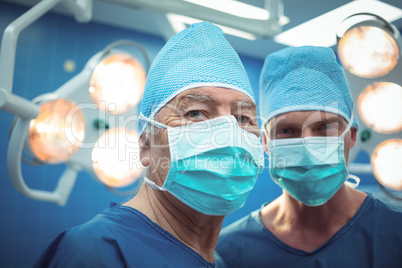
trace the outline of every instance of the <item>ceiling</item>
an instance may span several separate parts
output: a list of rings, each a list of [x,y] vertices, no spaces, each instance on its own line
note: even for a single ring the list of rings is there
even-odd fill
[[[166,37],[168,31],[166,27],[170,25],[165,15],[162,11],[152,9],[144,7],[122,4],[120,0],[93,0],[93,16],[92,21],[155,35]],[[325,1],[321,0],[305,0],[301,1],[289,0],[282,0],[284,11],[284,15],[289,18],[290,22],[283,27],[281,31],[285,31],[350,2],[352,2],[347,0]],[[264,59],[266,55],[271,53],[287,46],[274,42],[273,38],[258,39],[252,41],[233,36],[227,35],[228,40],[236,50],[240,54],[259,59]],[[39,0],[2,0],[26,6],[32,6],[39,2]],[[262,8],[264,5],[264,0],[238,0]],[[402,0],[385,0],[384,2],[395,7],[402,8]],[[69,11],[65,9],[63,5],[59,5],[52,11],[71,16]],[[402,18],[392,23],[401,31],[402,27]],[[161,4],[165,0],[160,0]]]

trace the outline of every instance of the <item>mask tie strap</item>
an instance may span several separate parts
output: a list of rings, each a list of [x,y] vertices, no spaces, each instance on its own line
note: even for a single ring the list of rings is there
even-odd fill
[[[139,118],[149,123],[154,126],[158,127],[159,128],[166,129],[169,127],[165,125],[164,124],[159,122],[155,120],[152,120],[146,117],[141,113],[139,114]]]
[[[352,188],[357,188],[360,183],[360,178],[354,175],[350,174],[349,174],[348,178],[345,182],[346,185]],[[354,183],[347,180],[351,179],[354,180]]]
[[[354,118],[352,114],[351,117],[347,126],[343,133],[339,136],[342,137],[351,129],[351,128],[353,124],[353,120]]]
[[[160,186],[156,184],[152,181],[150,180],[146,177],[144,177],[144,182],[145,182],[153,188],[153,189],[163,191],[167,191],[167,190]]]
[[[352,188],[357,188],[360,183],[360,178],[355,175],[349,174],[347,179],[345,182],[346,185]],[[345,130],[341,135],[342,138],[351,128],[353,124],[353,116],[352,114],[349,122],[348,125]],[[354,182],[349,181],[347,180],[352,179]]]

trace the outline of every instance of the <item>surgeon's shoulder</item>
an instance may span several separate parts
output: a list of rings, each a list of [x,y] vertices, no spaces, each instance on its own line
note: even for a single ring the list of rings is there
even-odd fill
[[[104,232],[99,232],[99,226],[96,224],[83,224],[85,225],[78,226],[63,232],[53,241],[37,262],[35,267],[99,267],[104,266],[113,267],[120,267],[122,263],[117,245],[118,244],[113,243]]]
[[[247,255],[247,245],[253,245],[255,241],[255,237],[260,235],[264,227],[259,217],[261,209],[257,209],[259,210],[254,211],[248,215],[242,218],[222,229],[218,241],[216,249],[217,253],[221,257],[222,262],[217,262],[217,267],[226,267],[221,265],[219,263],[224,263],[228,267],[244,267],[244,256]]]
[[[70,231],[66,231],[57,236],[57,237],[48,247],[38,260],[34,267],[90,267],[96,266],[100,262],[95,258],[96,254],[96,251],[99,251],[98,241],[94,241],[93,239],[88,239],[88,237],[81,237],[73,236],[68,232]],[[99,256],[102,256],[102,252],[98,252]]]
[[[230,240],[236,240],[240,236],[247,236],[251,233],[260,231],[264,227],[259,217],[261,209],[259,209],[252,212],[248,215],[238,220],[224,228],[222,230],[220,234],[218,243],[225,241],[230,243]]]
[[[378,199],[380,198],[375,197],[370,194],[369,197],[371,199],[372,205],[372,210],[376,211],[379,214],[384,216],[389,215],[393,217],[401,218],[402,216],[402,204],[398,203],[399,204],[394,203],[390,200]]]
[[[120,242],[125,236],[121,230],[124,226],[118,216],[106,210],[97,215],[89,221],[81,225],[69,229],[58,235],[38,260],[35,267],[121,267],[125,266],[121,251]]]
[[[381,231],[386,232],[394,232],[398,233],[401,238],[402,236],[402,229],[398,223],[402,222],[402,205],[397,205],[389,201],[377,198],[370,195],[368,197],[371,204],[368,207],[367,211],[368,217],[368,221],[374,224],[375,231],[377,232]]]

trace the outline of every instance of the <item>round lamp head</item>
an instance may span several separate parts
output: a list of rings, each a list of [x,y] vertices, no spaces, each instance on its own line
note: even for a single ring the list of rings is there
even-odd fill
[[[83,114],[76,104],[70,101],[63,99],[59,99],[46,102],[40,108],[40,112],[38,116],[30,122],[28,134],[28,140],[30,148],[34,155],[43,162],[52,163],[60,163],[69,159],[82,145],[85,137],[85,122]]]
[[[91,77],[89,91],[94,102],[100,110],[104,110],[111,114],[121,114],[136,106],[142,97],[146,79],[146,74],[140,62],[136,60],[128,54],[114,54],[102,60],[95,68]]]
[[[391,139],[383,142],[376,147],[371,157],[371,164],[373,168],[373,172],[375,177],[380,184],[392,190],[397,191],[402,191],[402,139]]]
[[[399,32],[391,25],[377,16],[373,15],[361,15],[357,14],[346,19],[341,26],[341,35],[338,31],[338,46],[337,50],[340,60],[345,68],[354,75],[367,78],[373,78],[383,76],[389,73],[395,66],[399,60],[400,52],[399,44],[397,40],[400,39]],[[345,31],[345,26],[348,29]]]
[[[137,132],[126,128],[116,128],[105,132],[97,141],[92,151],[92,165],[95,172],[99,179],[106,185],[112,187],[124,187],[133,183],[138,179],[142,172],[143,168],[140,162],[139,155],[139,148],[138,141],[139,137]]]
[[[389,134],[398,132],[402,130],[402,87],[396,84],[387,82],[381,82],[377,83],[374,83],[365,88],[359,96],[357,104],[359,113],[362,120],[366,125],[375,131],[382,133]]]

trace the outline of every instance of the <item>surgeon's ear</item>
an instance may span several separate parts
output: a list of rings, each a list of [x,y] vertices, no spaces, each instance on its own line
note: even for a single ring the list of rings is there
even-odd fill
[[[144,167],[148,167],[150,164],[150,154],[149,133],[143,133],[140,138],[139,140],[140,158],[141,163]]]
[[[267,140],[267,136],[265,135],[267,135],[265,131],[263,131],[262,136],[262,142],[264,149],[267,154],[269,154]]]
[[[350,144],[350,148],[353,148],[356,142],[357,136],[357,129],[353,127],[350,129],[351,135]]]

